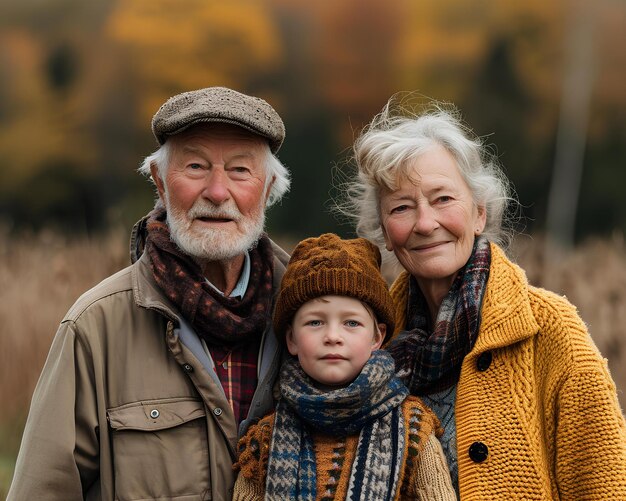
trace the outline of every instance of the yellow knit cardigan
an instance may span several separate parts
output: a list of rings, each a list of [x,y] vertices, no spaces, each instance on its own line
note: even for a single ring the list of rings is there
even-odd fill
[[[508,260],[500,248],[491,244],[492,261],[481,314],[480,330],[474,348],[463,360],[455,407],[460,496],[462,500],[626,500],[626,425],[616,397],[616,389],[608,371],[606,360],[602,358],[575,309],[566,299],[548,291],[530,286],[522,269]],[[405,327],[409,274],[403,271],[390,290],[397,308],[396,326]],[[474,463],[469,452],[471,445],[482,442],[487,448],[486,460]]]

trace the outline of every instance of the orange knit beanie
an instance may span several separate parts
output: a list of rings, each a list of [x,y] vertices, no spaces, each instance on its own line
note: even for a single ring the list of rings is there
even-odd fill
[[[326,295],[350,296],[363,302],[373,309],[378,322],[387,324],[386,339],[394,332],[395,314],[394,306],[386,283],[380,272],[381,257],[379,249],[367,240],[362,238],[343,240],[335,234],[328,233],[316,238],[309,238],[300,242],[294,250],[281,283],[281,287],[277,298],[273,322],[276,335],[280,340],[284,340],[286,329],[300,306],[312,299]]]

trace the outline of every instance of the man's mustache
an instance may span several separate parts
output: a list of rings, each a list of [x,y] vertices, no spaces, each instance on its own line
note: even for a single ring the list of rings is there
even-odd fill
[[[187,214],[190,219],[199,218],[230,219],[237,222],[242,216],[238,209],[234,205],[227,205],[219,206],[209,203],[197,201],[190,209]]]

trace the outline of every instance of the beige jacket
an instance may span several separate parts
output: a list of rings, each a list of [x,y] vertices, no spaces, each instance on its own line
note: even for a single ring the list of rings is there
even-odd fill
[[[12,501],[37,500],[178,500],[185,501],[230,499],[235,478],[232,468],[238,436],[235,419],[212,368],[212,363],[198,339],[155,284],[145,254],[137,262],[105,280],[80,298],[65,316],[53,341],[50,352],[34,394],[8,499]],[[259,382],[248,418],[239,429],[243,432],[252,419],[263,416],[273,408],[272,387],[280,365],[281,353],[270,327],[263,337],[259,361]],[[274,287],[278,287],[289,255],[275,246]]]

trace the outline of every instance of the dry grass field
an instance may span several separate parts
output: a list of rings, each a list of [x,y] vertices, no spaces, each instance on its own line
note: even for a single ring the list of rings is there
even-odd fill
[[[46,357],[53,336],[62,317],[80,294],[116,270],[123,268],[129,261],[129,257],[126,232],[120,231],[95,240],[70,241],[48,233],[16,240],[0,234],[0,461],[0,501],[5,498],[11,478],[31,395]]]
[[[72,241],[47,233],[15,240],[0,234],[0,368],[0,488],[0,499],[4,499],[11,476],[31,395],[46,357],[51,340],[63,315],[80,294],[129,262],[126,231],[116,231],[105,237]],[[527,271],[531,283],[549,288],[567,296],[578,308],[600,350],[609,361],[609,366],[616,381],[622,406],[626,406],[626,277],[626,248],[623,238],[617,237],[610,240],[594,240],[581,245],[571,254],[562,258],[549,270],[544,269],[543,244],[540,239],[524,238],[513,247],[511,254]]]

